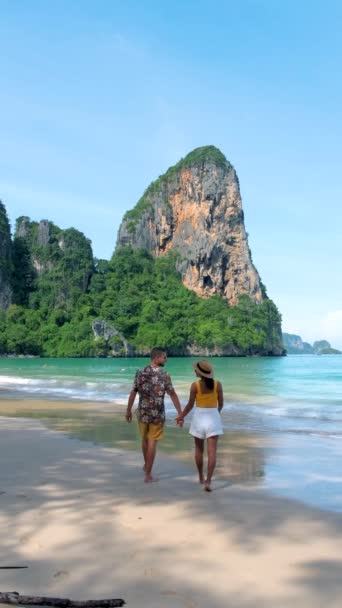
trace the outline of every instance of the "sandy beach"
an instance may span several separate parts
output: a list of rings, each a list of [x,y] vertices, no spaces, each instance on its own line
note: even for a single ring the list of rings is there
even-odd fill
[[[143,484],[140,453],[96,446],[45,428],[39,421],[1,417],[0,422],[1,566],[28,566],[22,570],[0,570],[0,591],[15,590],[22,594],[40,594],[79,599],[122,597],[131,608],[149,607],[224,608],[231,606],[235,608],[317,608],[325,605],[331,608],[340,607],[342,587],[342,562],[341,557],[342,519],[340,515],[309,508],[297,502],[278,498],[251,486],[231,485],[220,478],[211,495],[203,493],[190,466],[160,453],[156,466],[160,481],[154,484]]]

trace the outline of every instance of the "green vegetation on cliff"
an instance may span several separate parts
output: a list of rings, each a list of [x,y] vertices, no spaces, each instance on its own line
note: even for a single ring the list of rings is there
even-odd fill
[[[92,322],[101,319],[121,333],[130,344],[134,352],[144,353],[156,344],[166,347],[170,354],[179,355],[188,353],[187,347],[195,347],[198,352],[225,352],[237,355],[266,355],[281,351],[280,326],[280,316],[274,304],[269,300],[257,305],[246,296],[241,297],[239,305],[231,308],[224,299],[217,296],[207,299],[201,299],[183,286],[180,275],[175,268],[175,260],[172,254],[154,259],[145,250],[119,249],[108,263],[104,260],[96,261],[90,281],[83,291],[80,287],[80,272],[84,277],[84,268],[80,271],[81,259],[88,252],[84,241],[73,232],[63,231],[65,242],[70,238],[73,242],[67,257],[53,256],[55,267],[51,267],[31,284],[29,296],[24,299],[23,282],[17,281],[21,288],[20,295],[17,287],[17,304],[12,304],[0,318],[0,353],[37,354],[45,356],[70,357],[105,356],[110,354],[118,337],[93,339]]]
[[[145,250],[126,247],[118,248],[110,261],[93,259],[90,241],[80,232],[73,228],[63,230],[46,219],[36,223],[24,216],[17,220],[15,234],[12,242],[5,206],[0,202],[0,324],[0,354],[37,355],[52,357],[80,357],[134,354],[144,354],[157,344],[166,348],[171,355],[204,354],[249,355],[282,354],[281,319],[276,306],[266,298],[262,304],[257,304],[247,296],[241,296],[238,305],[230,307],[224,298],[216,296],[204,300],[183,285],[180,273],[176,269],[176,255],[171,253],[154,258]],[[212,146],[195,150],[168,172],[212,159],[216,162],[227,162],[222,154]]]
[[[7,281],[11,274],[12,270],[11,247],[11,242],[10,227],[5,206],[0,199],[0,265],[1,281]]]
[[[13,269],[11,236],[9,223],[7,215],[6,208],[0,200],[0,310],[6,310],[11,301],[12,295],[12,287],[11,282]]]
[[[13,298],[14,303],[27,305],[33,309],[44,308],[50,310],[56,308],[62,308],[68,311],[73,309],[81,295],[87,290],[89,281],[93,271],[93,256],[90,241],[80,232],[73,228],[62,230],[49,221],[35,222],[30,222],[29,218],[22,217],[17,220],[16,231],[13,246],[14,257]]]

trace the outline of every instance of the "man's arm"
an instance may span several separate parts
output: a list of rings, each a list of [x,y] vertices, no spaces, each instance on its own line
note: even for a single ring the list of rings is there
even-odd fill
[[[173,388],[168,392],[168,394],[173,403],[178,415],[176,419],[176,421],[177,425],[182,427],[183,425],[183,420],[178,419],[181,415],[181,407],[179,399],[177,394]]]
[[[170,376],[166,371],[166,378],[165,391],[172,401],[173,404],[177,412],[178,416],[182,413],[181,412],[181,407],[179,399],[177,394],[172,384],[171,378]],[[176,419],[178,425],[182,426],[182,422],[178,423],[178,417]]]
[[[177,418],[177,422],[182,422],[187,415],[192,409],[194,405],[196,397],[197,389],[196,387],[196,383],[192,383],[190,390],[190,393],[188,402],[183,411]]]
[[[128,400],[127,408],[125,416],[127,422],[131,422],[132,420],[132,410],[136,396],[137,392],[138,391],[133,388],[130,393]]]
[[[177,394],[173,388],[172,390],[169,394],[170,397],[176,410],[179,416],[181,413],[181,407],[179,399]]]

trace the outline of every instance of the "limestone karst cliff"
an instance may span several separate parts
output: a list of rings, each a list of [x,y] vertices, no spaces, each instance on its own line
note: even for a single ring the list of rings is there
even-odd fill
[[[183,284],[203,298],[215,294],[224,296],[231,305],[236,304],[240,295],[247,294],[256,302],[262,302],[265,294],[259,275],[252,262],[244,221],[238,177],[233,167],[219,150],[213,146],[206,146],[193,151],[153,183],[146,191],[134,209],[126,213],[118,233],[117,247],[129,245],[133,247],[146,249],[156,257],[172,250],[178,253],[177,269],[181,272]]]
[[[37,297],[42,291],[49,296],[49,303],[51,307],[59,306],[72,300],[76,300],[79,295],[86,292],[93,269],[93,256],[90,241],[80,232],[72,227],[64,231],[46,219],[39,222],[32,222],[26,215],[17,219],[14,243],[15,249],[19,254],[14,258],[15,266],[16,285],[20,285],[21,291],[27,296],[29,291],[35,292],[38,287]],[[28,280],[31,285],[24,285],[22,279]],[[27,266],[23,267],[23,260],[25,256]],[[17,288],[15,294],[18,299]],[[22,303],[19,299],[18,303]]]
[[[312,346],[309,342],[304,342],[300,336],[295,334],[283,333],[282,335],[284,346],[288,354],[303,355],[308,354],[317,355],[342,354],[339,350],[332,347],[330,343],[326,340],[319,340],[314,342]]]
[[[11,302],[12,294],[11,278],[12,266],[12,247],[10,229],[7,213],[5,207],[0,200],[0,309],[7,309]]]
[[[2,293],[0,323],[0,354],[35,355],[58,357],[124,356],[145,355],[157,344],[167,349],[169,354],[175,356],[271,356],[284,354],[281,332],[281,316],[276,306],[268,297],[252,262],[245,230],[238,179],[232,166],[215,147],[206,147],[195,150],[151,185],[133,210],[125,215],[119,234],[117,248],[110,261],[93,259],[90,240],[72,227],[64,231],[48,220],[32,221],[24,215],[17,220],[14,238],[11,242],[7,216],[3,213],[0,233],[2,237],[0,286]]]

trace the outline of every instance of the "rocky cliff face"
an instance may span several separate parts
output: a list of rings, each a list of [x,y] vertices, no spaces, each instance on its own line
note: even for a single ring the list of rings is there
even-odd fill
[[[29,217],[23,216],[17,219],[15,238],[18,239],[23,239],[26,243],[30,252],[32,264],[38,275],[53,268],[53,260],[49,258],[49,246],[55,239],[55,226],[47,220],[41,220],[39,223],[30,221]]]
[[[234,169],[219,150],[212,146],[196,149],[152,184],[147,190],[134,209],[126,214],[118,232],[117,247],[130,245],[134,248],[145,248],[156,257],[171,251],[178,253],[177,266],[182,275],[184,285],[202,297],[206,297],[217,294],[225,297],[231,305],[236,304],[241,294],[247,294],[257,302],[262,302],[265,294],[257,271],[252,262],[244,221],[238,178]]]
[[[282,335],[284,346],[289,354],[313,354],[314,350],[312,346],[308,343],[303,341],[299,335],[284,333]]]
[[[15,237],[15,243],[25,247],[29,256],[32,267],[37,278],[34,288],[39,290],[40,286],[44,281],[44,292],[50,294],[50,304],[54,307],[62,306],[68,301],[77,299],[78,295],[86,292],[93,269],[93,256],[90,241],[80,232],[73,228],[62,230],[51,222],[44,220],[32,223],[28,217],[20,217],[17,221]],[[17,273],[20,274],[20,268],[17,264]]]
[[[10,228],[6,210],[2,202],[0,200],[0,309],[7,309],[11,302],[12,294],[11,280],[12,266],[12,246],[11,241]]]

